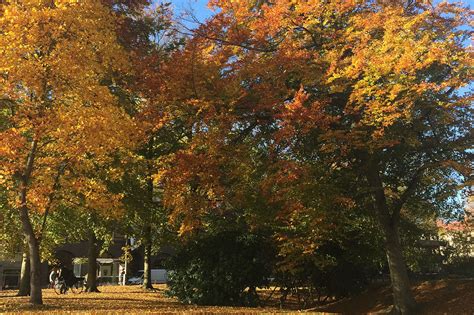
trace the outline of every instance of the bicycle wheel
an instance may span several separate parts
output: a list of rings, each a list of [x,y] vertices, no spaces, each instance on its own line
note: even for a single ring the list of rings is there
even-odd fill
[[[70,287],[72,292],[75,294],[79,294],[83,291],[84,287],[83,280],[78,280],[77,282]]]
[[[55,282],[53,287],[56,294],[58,295],[62,294],[62,290],[64,283],[60,281],[57,281]]]

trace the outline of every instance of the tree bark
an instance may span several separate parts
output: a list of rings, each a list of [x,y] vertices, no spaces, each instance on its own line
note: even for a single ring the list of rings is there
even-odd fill
[[[30,302],[33,304],[39,305],[43,304],[42,298],[41,277],[41,263],[39,245],[34,235],[29,241],[30,259]]]
[[[87,281],[86,292],[100,292],[97,287],[97,260],[98,252],[97,239],[95,235],[94,231],[91,230],[89,234],[89,238],[88,259],[88,268]]]
[[[19,293],[18,291],[17,296],[26,296],[30,295],[30,258],[28,253],[29,252],[25,250],[22,256],[22,260],[20,278]]]
[[[376,163],[369,163],[366,176],[370,186],[373,190],[374,200],[374,207],[377,213],[379,221],[383,230],[385,241],[385,247],[390,274],[393,294],[394,306],[393,313],[398,314],[414,314],[416,311],[416,303],[411,290],[409,279],[400,241],[399,232],[400,208],[393,209],[391,213],[386,198],[382,181],[380,177],[380,172]]]
[[[389,267],[394,301],[394,313],[399,314],[413,314],[416,310],[416,302],[412,294],[410,283],[399,237],[398,226],[388,225],[384,225],[383,227],[385,238],[385,244],[387,259]]]
[[[150,223],[151,221],[151,217],[150,208],[148,208],[145,216],[147,219],[144,229],[143,243],[144,247],[144,265],[143,284],[142,286],[144,290],[149,290],[153,288],[151,277],[151,263],[152,241],[152,228]],[[154,190],[154,186],[152,177],[153,171],[152,163],[150,162],[153,157],[153,148],[155,137],[150,137],[148,144],[148,161],[147,165],[148,171],[148,179],[147,184],[150,204],[154,202],[153,195]]]
[[[30,258],[30,301],[32,304],[39,305],[43,304],[41,286],[41,269],[40,262],[41,264],[40,256],[39,243],[34,232],[29,216],[28,210],[27,199],[28,186],[33,169],[33,166],[38,143],[37,140],[33,140],[28,158],[25,167],[24,171],[21,177],[20,198],[20,207],[18,208],[23,230],[28,246]]]
[[[48,197],[48,202],[46,205],[43,217],[41,228],[39,235],[39,242],[42,239],[46,226],[48,215],[53,203],[56,194],[59,189],[60,185],[60,179],[64,171],[66,166],[66,162],[62,162],[58,169],[57,175],[55,177],[53,185],[52,190]]]
[[[149,289],[153,289],[151,278],[151,246],[152,248],[151,239],[151,226],[148,225],[146,228],[144,240],[144,264],[143,285],[143,289],[147,290]]]

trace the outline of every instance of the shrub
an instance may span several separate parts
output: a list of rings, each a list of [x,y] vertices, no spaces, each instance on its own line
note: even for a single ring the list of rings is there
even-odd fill
[[[171,271],[168,286],[167,294],[177,298],[182,302],[203,305],[254,305],[259,301],[254,288],[268,285],[274,254],[273,247],[267,238],[261,235],[236,231],[226,231],[211,235],[200,236],[189,241],[179,249],[177,255],[168,262],[168,267]]]

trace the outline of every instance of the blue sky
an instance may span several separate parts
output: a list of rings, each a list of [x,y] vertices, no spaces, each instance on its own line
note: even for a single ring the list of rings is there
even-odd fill
[[[212,14],[212,11],[208,9],[207,4],[208,0],[170,0],[174,8],[176,13],[179,14],[185,11],[192,10],[195,16],[201,21],[203,21]]]
[[[201,22],[203,22],[214,13],[207,7],[208,0],[154,0],[156,1],[171,2],[173,7],[174,11],[178,16],[184,12],[187,12],[191,11],[196,18]],[[469,5],[471,9],[474,9],[474,0],[447,0],[451,2],[456,2],[460,1],[465,4]],[[193,28],[197,26],[189,22],[185,22],[186,26],[190,28]],[[435,3],[441,2],[443,0],[434,0]]]
[[[201,21],[204,20],[213,13],[207,8],[207,4],[208,0],[170,0],[175,8],[176,12],[181,12],[190,8],[194,11],[195,14]],[[472,8],[474,8],[474,0],[464,0],[461,2],[468,4]],[[434,0],[437,2],[439,1]]]
[[[463,1],[463,2],[468,4],[471,8],[472,10],[474,7],[474,0],[467,0]]]

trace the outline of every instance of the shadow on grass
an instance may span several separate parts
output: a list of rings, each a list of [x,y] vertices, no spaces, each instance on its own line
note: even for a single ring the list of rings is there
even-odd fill
[[[5,298],[16,298],[14,297],[21,298],[25,298],[28,296],[18,296],[15,294],[10,294],[6,295],[2,295],[1,294],[0,299]]]

